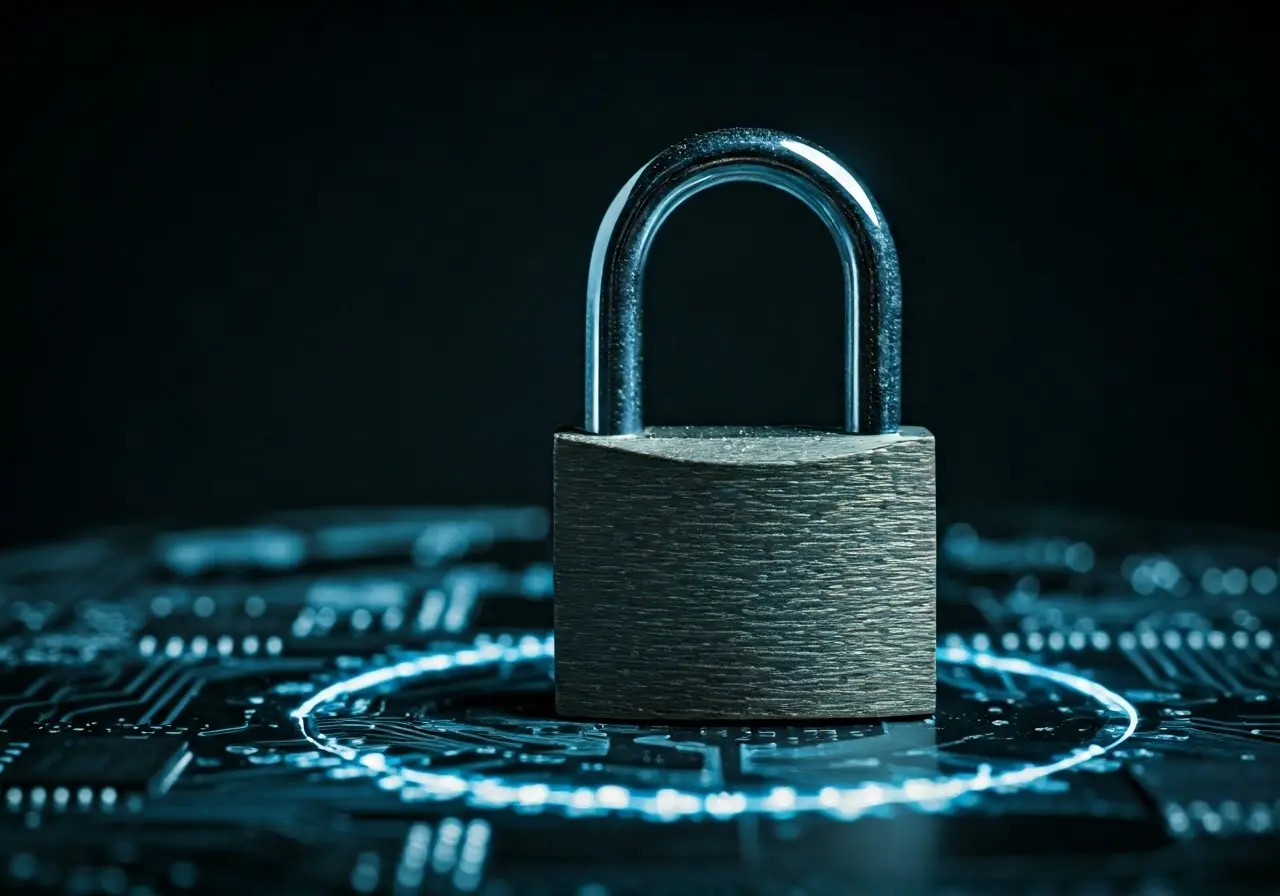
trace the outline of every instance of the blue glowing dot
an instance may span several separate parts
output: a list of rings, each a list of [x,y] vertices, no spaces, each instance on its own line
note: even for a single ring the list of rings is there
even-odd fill
[[[1088,543],[1079,542],[1070,545],[1065,551],[1064,562],[1067,567],[1076,573],[1086,573],[1092,571],[1095,561],[1095,556],[1092,548]]]
[[[1260,594],[1271,594],[1280,584],[1280,578],[1275,570],[1269,567],[1260,567],[1253,572],[1250,577],[1250,583],[1253,590]]]

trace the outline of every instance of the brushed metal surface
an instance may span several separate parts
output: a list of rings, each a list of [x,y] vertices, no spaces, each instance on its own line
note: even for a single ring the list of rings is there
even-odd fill
[[[554,512],[556,680],[557,710],[565,715],[625,719],[826,719],[928,714],[935,710],[936,525],[934,439],[925,429],[905,427],[896,434],[866,436],[799,428],[652,428],[637,436],[602,436],[576,432],[556,433],[554,445]]]

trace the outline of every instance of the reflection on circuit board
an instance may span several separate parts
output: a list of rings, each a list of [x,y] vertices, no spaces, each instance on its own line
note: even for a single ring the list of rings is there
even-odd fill
[[[1050,514],[968,516],[943,530],[939,606],[939,711],[932,720],[860,724],[647,726],[558,719],[554,712],[548,514],[537,508],[409,509],[307,511],[256,520],[242,528],[171,531],[123,530],[0,556],[0,880],[4,892],[221,893],[237,889],[281,893],[620,893],[1024,892],[1031,879],[1046,893],[1226,892],[1273,878],[1271,849],[1280,821],[1280,538],[1234,533],[1161,531]]]

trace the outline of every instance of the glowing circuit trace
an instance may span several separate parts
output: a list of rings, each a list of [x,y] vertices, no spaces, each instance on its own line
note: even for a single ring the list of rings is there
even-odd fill
[[[748,814],[786,816],[804,813],[819,813],[848,820],[891,805],[908,805],[926,811],[939,811],[960,797],[985,791],[1020,788],[1047,777],[1076,768],[1115,749],[1135,733],[1139,718],[1136,707],[1121,695],[1085,677],[1018,658],[971,650],[962,646],[939,646],[937,662],[1044,679],[1089,697],[1122,720],[1123,728],[1110,742],[1090,744],[1053,761],[995,772],[989,765],[978,766],[977,772],[940,778],[917,778],[895,783],[866,783],[851,787],[826,786],[809,792],[785,786],[764,787],[758,791],[701,793],[671,788],[644,790],[620,786],[568,787],[537,783],[514,786],[498,777],[462,775],[392,766],[381,752],[358,752],[320,733],[314,722],[315,713],[327,705],[385,685],[460,668],[510,664],[554,658],[554,636],[526,634],[509,645],[483,642],[459,651],[432,653],[361,673],[322,688],[291,712],[304,738],[315,747],[369,771],[388,789],[411,787],[421,791],[419,798],[442,800],[460,799],[477,808],[555,811],[573,815],[618,813],[658,820],[703,817],[722,819]]]

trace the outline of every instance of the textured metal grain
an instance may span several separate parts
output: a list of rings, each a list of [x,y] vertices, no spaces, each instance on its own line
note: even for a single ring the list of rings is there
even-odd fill
[[[654,429],[634,438],[565,432],[555,435],[555,608],[557,709],[564,715],[644,719],[731,719],[854,718],[930,714],[935,705],[936,516],[933,436],[923,429],[904,428],[896,435],[864,436],[805,429]]]

